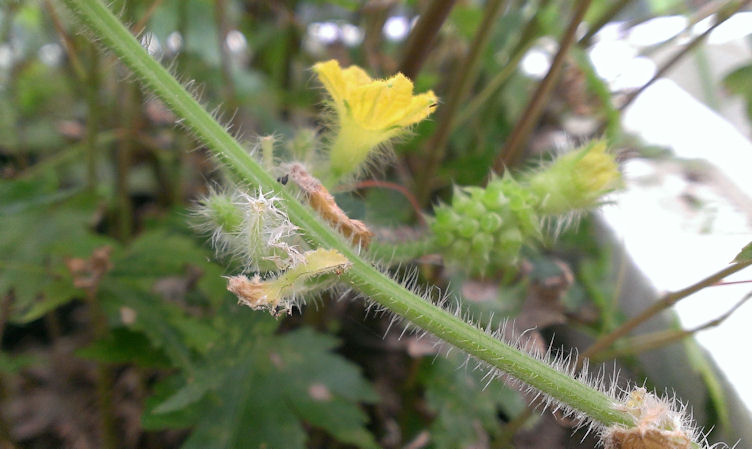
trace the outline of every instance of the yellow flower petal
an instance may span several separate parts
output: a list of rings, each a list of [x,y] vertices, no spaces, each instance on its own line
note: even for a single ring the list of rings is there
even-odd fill
[[[405,112],[410,106],[412,98],[412,83],[400,74],[388,80],[381,80],[373,82],[355,89],[351,96],[351,101],[348,101],[349,111],[353,119],[365,129],[374,130],[386,130],[398,124],[404,116]]]
[[[405,131],[405,129],[419,122],[432,113],[436,106],[437,99],[432,91],[417,95],[413,94],[413,84],[411,80],[400,73],[389,78],[373,80],[361,68],[354,66],[342,69],[336,60],[314,64],[313,69],[331,97],[337,116],[338,133],[334,140],[330,154],[333,169],[337,177],[355,170],[368,158],[369,151]]]
[[[319,79],[329,93],[336,104],[340,105],[342,104],[347,93],[348,87],[342,70],[336,60],[332,60],[322,63],[318,63],[313,66],[313,70],[317,73]]]
[[[342,70],[341,69],[343,78],[347,86],[354,86],[363,85],[372,82],[371,77],[361,68],[354,65]]]
[[[431,91],[423,94],[413,95],[413,82],[401,73],[384,80],[373,80],[358,65],[342,69],[336,59],[324,62],[315,64],[313,68],[334,102],[338,114],[348,114],[357,125],[369,130],[388,130],[394,126],[405,127],[415,124],[428,116],[435,109],[436,97]]]
[[[409,126],[419,122],[426,118],[433,112],[437,105],[438,100],[433,91],[428,91],[426,93],[414,96],[411,101],[409,108],[405,112],[399,124],[401,126]]]

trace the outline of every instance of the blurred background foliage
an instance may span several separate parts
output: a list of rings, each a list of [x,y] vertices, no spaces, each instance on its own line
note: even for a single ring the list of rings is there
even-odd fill
[[[152,448],[423,448],[582,447],[594,444],[551,416],[531,416],[523,396],[498,381],[488,385],[462,356],[437,357],[442,347],[390,328],[390,316],[366,314],[364,302],[329,298],[281,320],[237,306],[222,277],[238,271],[217,261],[205,238],[191,229],[191,203],[225,180],[205,151],[180,129],[171,113],[132,83],[127,72],[111,55],[101,54],[49,0],[3,0],[0,10],[0,370],[0,447]],[[287,142],[281,150],[294,154],[320,131],[321,93],[309,70],[313,63],[332,58],[361,66],[374,76],[386,76],[400,70],[414,78],[417,92],[433,88],[443,101],[433,119],[418,125],[410,138],[396,145],[397,163],[336,197],[351,217],[365,220],[383,237],[410,239],[424,232],[419,214],[451,196],[451,185],[482,185],[492,167],[513,169],[546,157],[566,117],[587,117],[591,126],[575,140],[604,135],[628,154],[647,154],[636,139],[622,133],[612,90],[597,77],[585,53],[594,33],[614,16],[645,20],[656,15],[696,12],[694,2],[667,0],[522,1],[316,0],[115,0],[110,5],[143,39],[144,45],[197,93],[237,133],[252,142],[256,135],[276,134]],[[496,326],[504,317],[516,317],[520,329],[536,326],[539,343],[548,346],[552,325],[594,338],[613,329],[625,319],[613,301],[620,289],[609,248],[596,242],[592,221],[586,217],[556,245],[528,250],[518,271],[478,280],[447,271],[429,254],[419,260],[420,280],[458,292],[463,307],[483,325]],[[534,46],[563,53],[558,72],[548,83],[520,71],[520,59]],[[728,77],[726,86],[752,103],[749,65]],[[703,425],[724,427],[722,398],[695,405],[710,411]],[[627,357],[623,364],[640,378],[640,363]],[[738,7],[737,2],[720,2],[718,8]],[[529,109],[540,94],[539,112]]]

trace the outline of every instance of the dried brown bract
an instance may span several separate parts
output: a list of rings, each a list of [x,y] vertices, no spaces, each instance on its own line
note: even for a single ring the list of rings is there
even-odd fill
[[[615,426],[609,427],[604,433],[604,445],[606,449],[690,449],[692,445],[692,429],[687,426],[687,417],[683,410],[678,410],[667,400],[648,392],[642,386],[632,390],[616,408],[632,415],[636,424],[630,428]]]
[[[653,428],[646,429],[636,428],[628,429],[614,430],[604,444],[607,449],[691,449],[691,442],[685,433],[677,430],[665,430]]]
[[[369,246],[373,234],[362,221],[349,218],[336,203],[334,198],[325,187],[300,164],[292,164],[290,170],[289,177],[306,195],[310,206],[326,221],[355,244],[365,249]]]

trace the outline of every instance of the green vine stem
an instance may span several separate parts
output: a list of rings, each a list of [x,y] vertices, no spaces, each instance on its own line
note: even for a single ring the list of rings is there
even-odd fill
[[[394,264],[417,259],[424,255],[439,251],[431,235],[410,241],[394,243],[378,241],[373,241],[370,246],[368,252],[369,256],[389,264]]]
[[[615,409],[611,397],[551,367],[546,363],[516,349],[418,296],[375,268],[365,260],[341,237],[315,215],[313,211],[299,202],[254,161],[246,150],[156,61],[149,56],[134,37],[99,0],[60,0],[98,40],[132,70],[145,86],[169,106],[182,120],[183,125],[220,158],[238,177],[277,196],[292,222],[301,228],[307,238],[313,245],[337,250],[352,262],[352,267],[340,278],[345,282],[384,307],[462,350],[536,388],[559,402],[585,414],[593,420],[606,426],[617,424],[632,426],[634,421],[628,413]]]

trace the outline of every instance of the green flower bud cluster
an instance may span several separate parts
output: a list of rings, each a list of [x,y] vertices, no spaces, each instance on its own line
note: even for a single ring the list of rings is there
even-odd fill
[[[451,205],[442,205],[437,208],[431,227],[434,235],[434,244],[449,263],[460,267],[465,271],[476,274],[486,274],[497,269],[516,265],[522,246],[542,241],[542,219],[560,219],[563,224],[574,222],[571,217],[600,205],[603,196],[621,187],[621,177],[614,156],[608,152],[607,145],[605,141],[593,141],[522,177],[519,183],[509,175],[492,179],[485,188],[475,187],[456,188]]]
[[[456,188],[450,205],[441,205],[436,210],[435,218],[431,224],[435,244],[444,254],[448,262],[461,265],[463,269],[475,273],[487,273],[493,270],[513,265],[517,262],[520,250],[524,244],[535,242],[541,239],[541,221],[535,209],[538,200],[528,189],[521,185],[510,176],[492,179],[485,188],[475,187]]]

